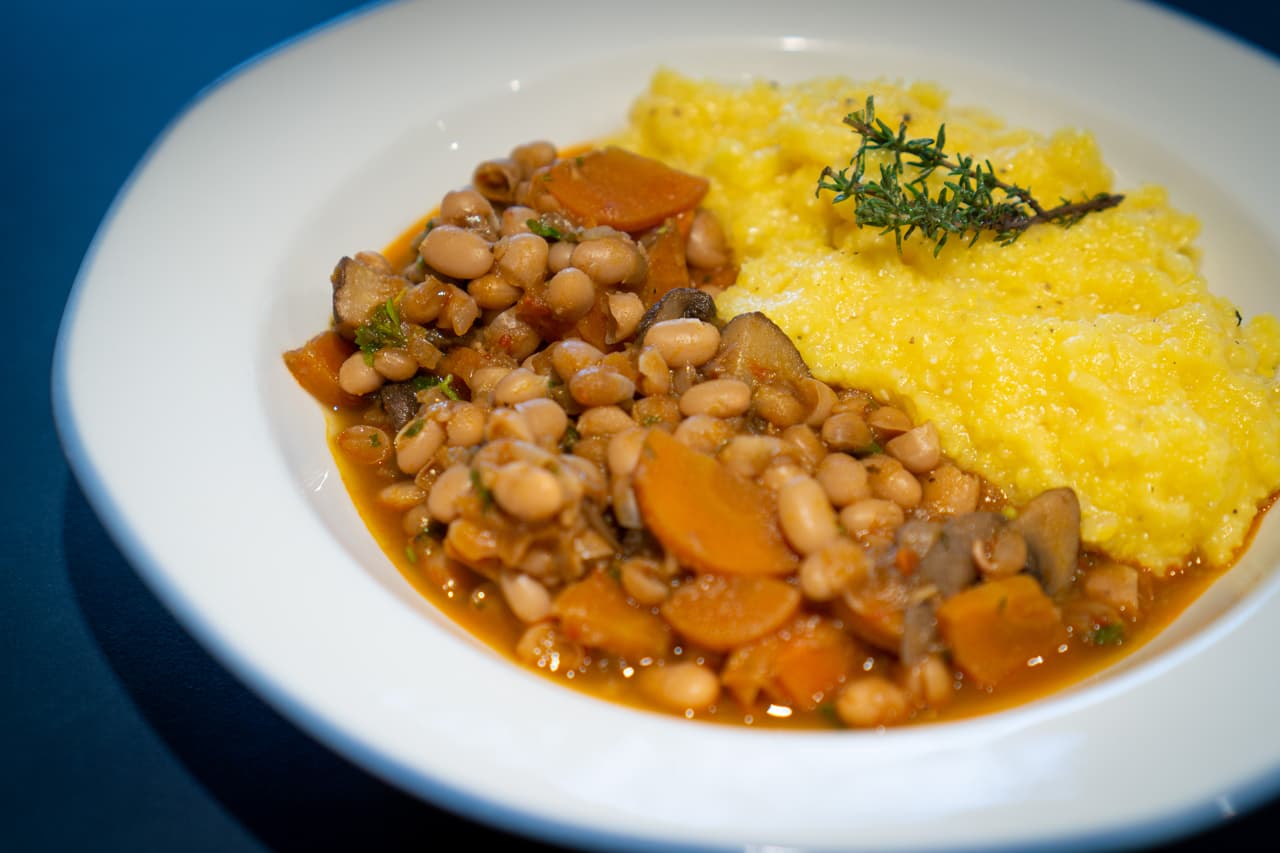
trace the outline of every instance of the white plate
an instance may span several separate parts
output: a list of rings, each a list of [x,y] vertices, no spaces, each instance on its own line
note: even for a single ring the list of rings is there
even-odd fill
[[[514,668],[460,631],[416,595],[383,557],[352,510],[325,446],[321,413],[284,370],[280,355],[326,325],[328,274],[340,254],[386,243],[446,190],[465,182],[473,163],[533,137],[575,142],[614,128],[659,63],[714,76],[886,75],[941,80],[959,102],[978,103],[1034,128],[1080,125],[1094,130],[1123,187],[1155,180],[1204,221],[1205,271],[1214,286],[1249,312],[1280,309],[1272,282],[1280,261],[1280,172],[1270,168],[1280,125],[1271,93],[1280,90],[1280,68],[1269,58],[1147,6],[1128,4],[911,4],[646,2],[635,5],[520,3],[502,13],[483,5],[389,5],[347,18],[273,52],[212,87],[167,130],[119,196],[87,257],[61,328],[54,375],[57,420],[69,458],[96,510],[151,588],[225,665],[303,728],[366,768],[409,791],[507,829],[578,846],[895,849],[1112,844],[1180,834],[1275,793],[1280,782],[1279,691],[1268,671],[1280,631],[1280,519],[1272,518],[1246,559],[1158,641],[1111,676],[1052,700],[975,721],[882,733],[774,733],[685,723],[592,700]]]

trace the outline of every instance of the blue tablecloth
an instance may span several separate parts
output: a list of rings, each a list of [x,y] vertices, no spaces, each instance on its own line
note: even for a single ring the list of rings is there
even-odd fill
[[[459,818],[397,792],[336,756],[271,711],[201,650],[144,587],[111,542],[68,471],[52,425],[49,385],[51,348],[67,295],[90,240],[113,197],[155,136],[207,83],[279,41],[351,9],[350,0],[128,0],[122,3],[19,0],[6,6],[5,48],[0,53],[6,171],[3,193],[4,293],[16,299],[7,371],[3,453],[2,565],[0,590],[0,850],[223,851],[433,848],[441,844],[535,850],[539,845]],[[1277,55],[1280,33],[1257,3],[1175,0],[1175,4]],[[1272,803],[1178,843],[1177,850],[1246,849],[1252,833],[1274,837],[1280,829],[1280,805]]]

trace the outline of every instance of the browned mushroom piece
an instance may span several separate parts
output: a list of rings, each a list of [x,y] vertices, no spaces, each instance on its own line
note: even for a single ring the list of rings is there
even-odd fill
[[[941,651],[944,647],[938,634],[936,612],[939,597],[933,596],[927,599],[910,604],[905,611],[903,617],[903,633],[898,653],[903,665],[911,666],[926,658],[932,653]]]
[[[973,559],[973,547],[975,542],[989,540],[1005,522],[1000,514],[989,512],[977,512],[953,517],[945,522],[937,539],[921,560],[918,569],[922,578],[933,584],[944,598],[954,595],[974,583],[978,571]]]
[[[783,382],[794,385],[811,376],[806,363],[788,335],[763,313],[751,312],[737,315],[722,329],[720,348],[716,355],[703,369],[709,378],[734,377],[754,386],[758,383]]]
[[[497,158],[480,163],[473,172],[472,182],[476,190],[490,202],[509,204],[515,201],[517,188],[523,176],[521,166],[511,158]]]
[[[704,291],[694,288],[683,287],[672,289],[645,311],[634,333],[634,340],[641,344],[647,331],[656,323],[668,320],[684,318],[692,318],[708,322],[714,322],[717,315],[714,299]]]
[[[1021,533],[1026,541],[1031,569],[1049,595],[1055,595],[1072,583],[1076,569],[1080,542],[1081,513],[1078,499],[1073,489],[1063,487],[1046,491],[1031,500],[1011,524]]]
[[[412,382],[397,382],[384,384],[379,391],[379,398],[384,411],[390,420],[391,426],[394,432],[398,432],[417,415],[419,407],[419,402],[416,395],[416,390]]]
[[[343,257],[336,266],[331,276],[333,315],[337,330],[347,338],[352,338],[357,327],[369,322],[375,310],[412,283],[399,276],[387,274],[351,257]]]

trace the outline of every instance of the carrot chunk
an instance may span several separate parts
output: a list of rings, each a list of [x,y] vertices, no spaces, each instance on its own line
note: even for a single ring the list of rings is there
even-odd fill
[[[553,602],[553,612],[560,620],[561,628],[565,635],[576,642],[633,660],[662,657],[670,646],[670,633],[666,624],[653,612],[633,606],[619,584],[602,572],[594,572],[584,578],[564,588]]]
[[[664,222],[663,227],[651,233],[643,242],[647,251],[648,267],[646,280],[640,291],[641,298],[646,307],[658,302],[669,290],[680,287],[689,287],[690,281],[685,248],[694,217],[692,211],[687,211]]]
[[[857,671],[861,652],[859,644],[834,622],[821,616],[809,615],[795,618],[781,630],[735,649],[726,661],[721,673],[722,681],[743,707],[753,706],[762,692],[769,700],[812,711]]]
[[[765,576],[725,576],[704,574],[679,587],[661,607],[661,613],[675,630],[690,641],[712,650],[726,651],[773,632],[791,619],[800,605],[801,596],[796,588],[782,580]]]
[[[659,225],[667,218],[693,208],[701,201],[709,188],[706,179],[673,169],[658,161],[612,146],[561,160],[540,177],[543,186],[563,207],[566,212],[589,227],[604,225],[626,232],[634,232]]]
[[[330,330],[314,336],[301,347],[286,352],[283,356],[286,365],[298,383],[323,405],[338,408],[352,407],[361,404],[362,398],[344,391],[339,384],[339,372],[344,361],[356,351],[355,345],[339,335],[336,331]]]
[[[828,621],[812,617],[794,626],[778,653],[776,681],[794,705],[809,710],[814,709],[853,674],[858,665],[858,645],[848,634]]]
[[[794,572],[799,559],[783,540],[773,502],[765,489],[739,476],[711,456],[695,451],[660,429],[651,429],[643,446],[633,482],[642,519],[661,544],[681,562],[699,572],[751,575],[782,575]]]
[[[945,600],[937,609],[937,620],[940,633],[950,650],[956,664],[981,686],[990,687],[1023,668],[1035,657],[1048,657],[1066,638],[1066,631],[1058,610],[1034,578],[1025,573],[973,586]]]

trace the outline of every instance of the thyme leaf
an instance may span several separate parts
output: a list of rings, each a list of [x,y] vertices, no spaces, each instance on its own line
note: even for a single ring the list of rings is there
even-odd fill
[[[1088,214],[1117,206],[1124,197],[1103,192],[1082,200],[1062,199],[1058,206],[1046,209],[1027,189],[998,179],[989,160],[977,164],[972,156],[945,154],[945,123],[933,138],[908,138],[905,119],[895,131],[875,115],[874,96],[868,96],[864,109],[848,114],[843,121],[861,138],[859,146],[846,169],[824,168],[819,177],[815,196],[826,190],[833,193],[832,203],[854,200],[856,225],[881,228],[881,234],[893,233],[899,253],[904,240],[917,231],[934,243],[935,257],[952,236],[973,245],[983,233],[991,233],[1002,246],[1014,243],[1029,226],[1048,222],[1069,228]],[[873,152],[888,154],[887,160],[877,153],[879,179],[867,176]],[[937,171],[942,183],[934,192],[928,182]]]

